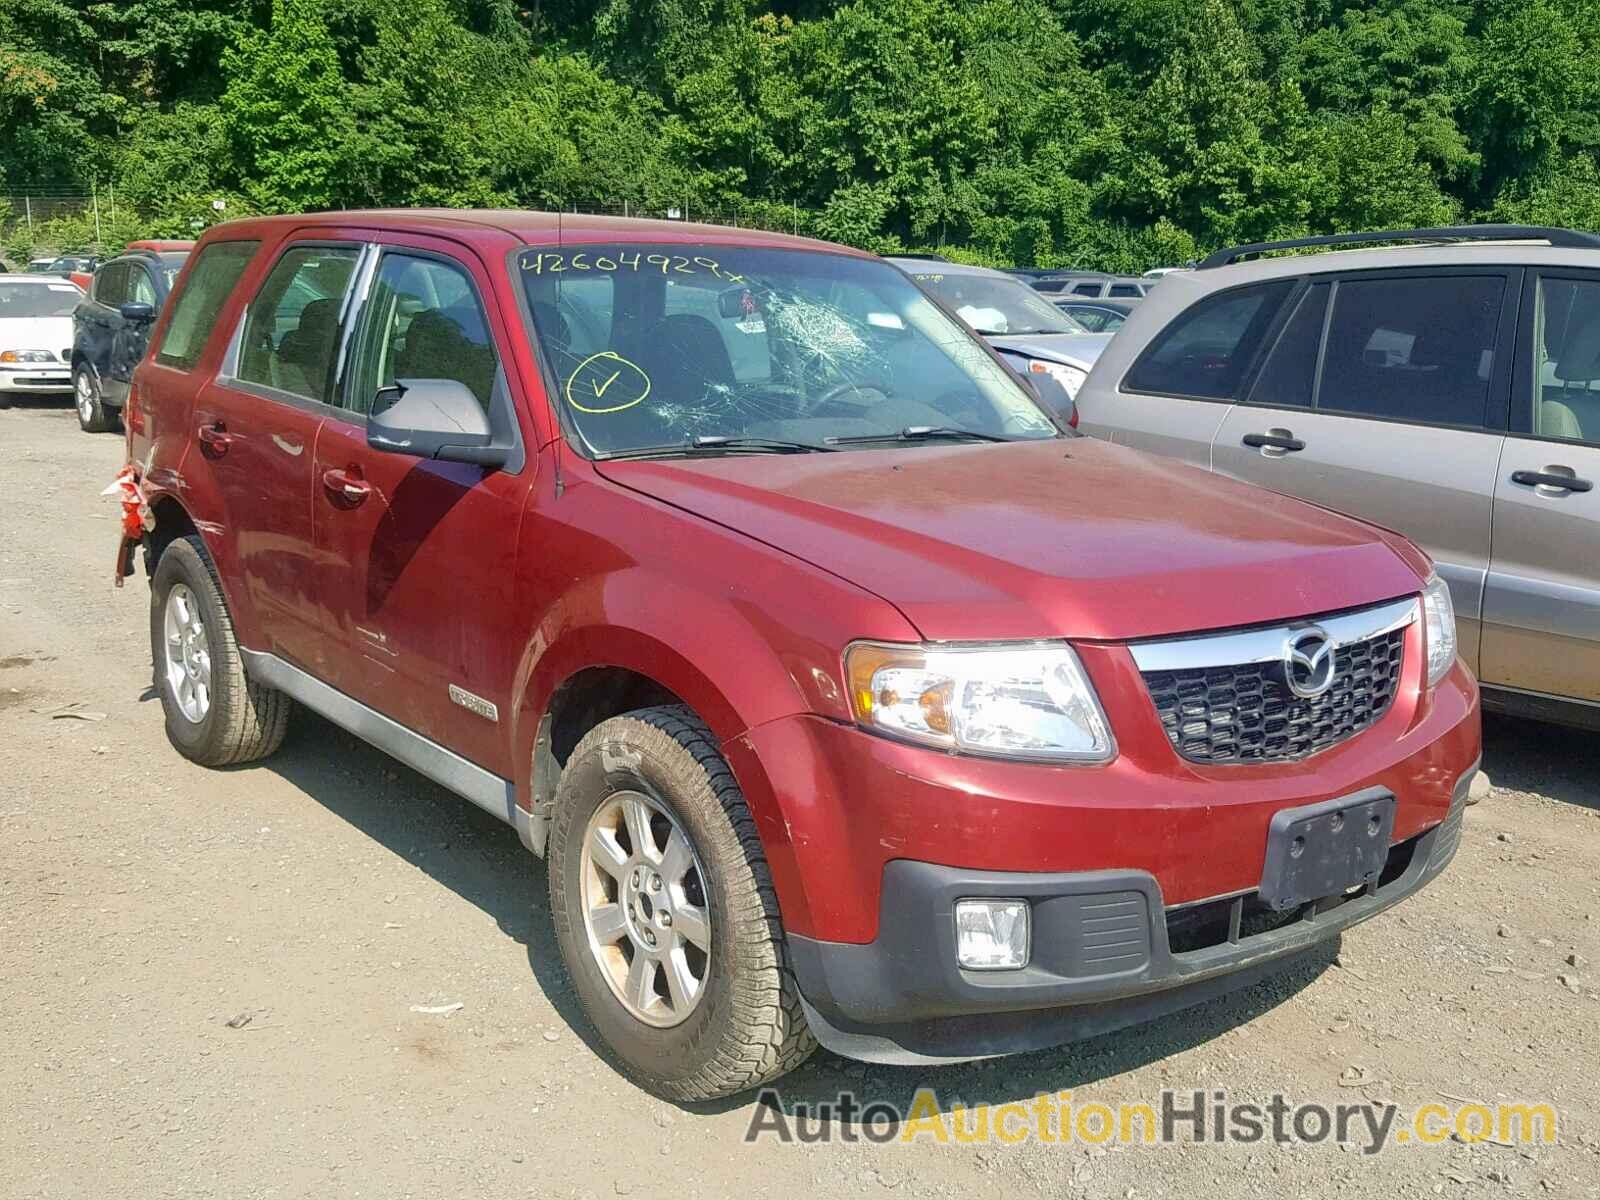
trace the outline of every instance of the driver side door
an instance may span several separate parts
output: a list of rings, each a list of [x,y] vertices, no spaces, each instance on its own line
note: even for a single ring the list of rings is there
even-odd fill
[[[517,531],[538,461],[519,445],[506,467],[493,469],[377,450],[366,444],[368,416],[381,391],[399,379],[450,379],[469,387],[495,423],[515,422],[512,386],[504,367],[506,332],[484,298],[493,294],[481,264],[462,247],[419,241],[381,246],[363,288],[362,309],[343,351],[345,366],[335,409],[319,433],[313,463],[313,508],[320,600],[338,647],[340,686],[366,705],[496,774],[513,777],[508,724],[514,705],[516,655],[506,654],[503,629],[515,606]]]

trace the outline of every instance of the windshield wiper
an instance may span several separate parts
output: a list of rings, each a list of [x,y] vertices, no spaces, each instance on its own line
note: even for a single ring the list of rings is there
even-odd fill
[[[844,445],[896,441],[912,441],[946,439],[991,442],[1006,442],[1017,440],[1006,436],[947,426],[914,426],[904,428],[896,433],[888,433],[830,437],[824,440],[833,445]]]
[[[699,435],[681,443],[623,450],[599,455],[600,459],[610,461],[628,459],[660,458],[727,451],[787,454],[836,451],[834,446],[779,439],[722,435]]]

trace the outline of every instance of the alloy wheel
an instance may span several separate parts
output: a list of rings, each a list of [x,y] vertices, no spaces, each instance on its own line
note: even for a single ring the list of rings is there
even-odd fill
[[[196,596],[185,584],[177,583],[169,591],[164,609],[163,625],[165,657],[164,672],[170,692],[184,718],[195,725],[203,721],[210,710],[212,695],[212,667],[209,641]]]
[[[654,1027],[671,1027],[687,1019],[703,997],[709,975],[712,931],[703,867],[686,832],[662,805],[640,791],[618,791],[606,798],[589,821],[583,844],[581,867],[582,904],[588,945],[614,995],[634,1018]]]

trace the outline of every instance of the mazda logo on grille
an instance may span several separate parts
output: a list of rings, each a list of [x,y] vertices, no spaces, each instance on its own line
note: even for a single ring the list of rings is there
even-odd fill
[[[1293,634],[1286,643],[1284,657],[1284,670],[1286,685],[1295,696],[1308,699],[1322,695],[1332,686],[1336,675],[1335,646],[1327,633],[1320,628],[1312,627]]]

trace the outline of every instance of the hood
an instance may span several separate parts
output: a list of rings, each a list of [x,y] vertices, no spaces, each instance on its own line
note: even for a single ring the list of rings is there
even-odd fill
[[[63,361],[70,361],[73,342],[73,330],[72,317],[62,316],[28,318],[24,317],[0,318],[0,350],[43,349],[57,355],[65,354]]]
[[[875,593],[894,605],[930,640],[1054,638],[1124,640],[1283,620],[1382,601],[1419,590],[1429,562],[1404,539],[1349,518],[1168,460],[1087,438],[1007,444],[961,444],[817,454],[596,463],[606,478],[770,544]]]
[[[1030,357],[1044,359],[1078,367],[1086,371],[1091,368],[1113,336],[1109,333],[1068,333],[1062,334],[994,335],[985,338],[996,349],[1011,351]]]

